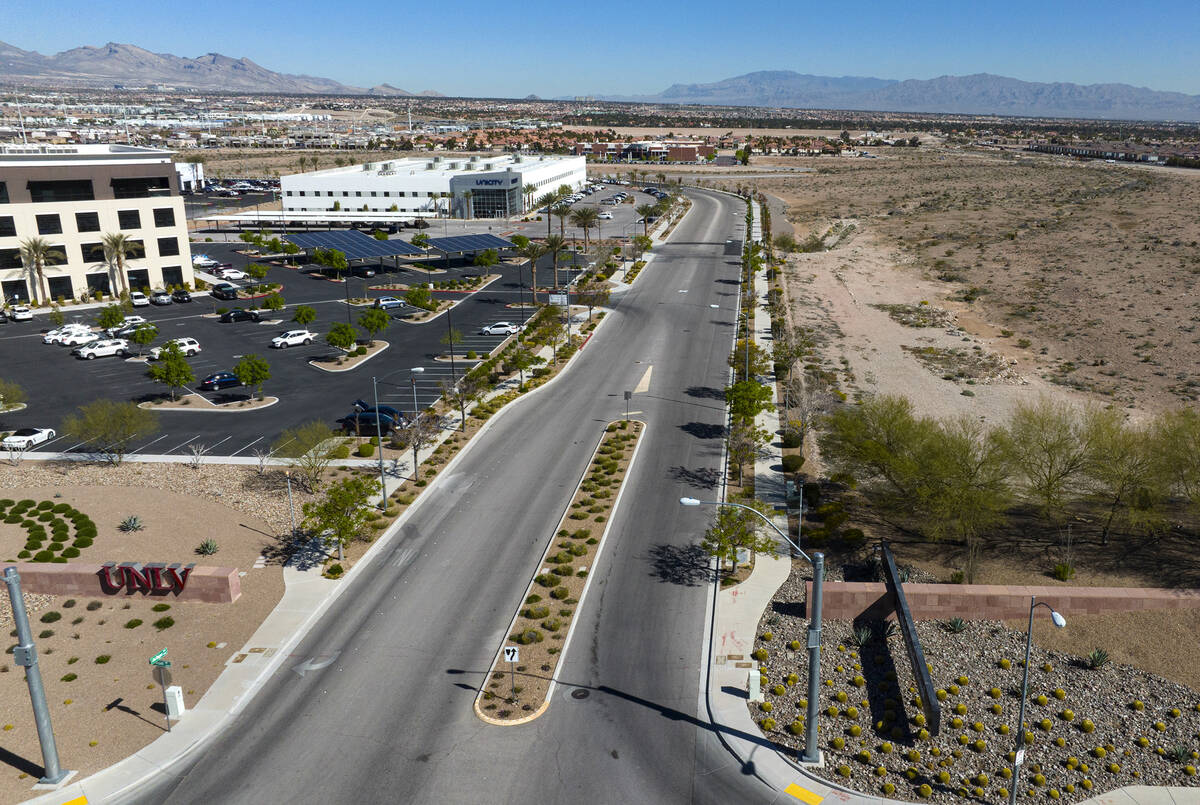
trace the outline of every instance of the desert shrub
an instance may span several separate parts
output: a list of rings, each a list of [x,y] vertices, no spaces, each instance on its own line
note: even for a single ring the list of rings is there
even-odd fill
[[[112,657],[109,655],[100,655],[95,658],[94,663],[102,665],[108,663]]]
[[[374,454],[375,446],[368,442],[358,445],[357,452],[360,457],[367,458],[371,457]]]
[[[161,603],[156,604],[152,607],[152,611],[157,612],[163,612],[168,610],[171,608],[169,604]]]
[[[542,642],[544,637],[540,630],[533,628],[528,628],[512,636],[512,640],[517,643],[523,645],[529,645]]]
[[[542,587],[553,588],[558,584],[558,579],[551,574],[546,573],[544,574],[540,574],[534,578],[535,582]]]
[[[542,605],[544,606],[535,606],[527,607],[522,613],[523,616],[532,620],[540,620],[546,618],[550,615],[550,610],[549,606]]]
[[[124,624],[124,628],[128,629],[132,629],[136,628],[144,622],[140,619],[135,618],[128,621]]]
[[[350,456],[350,451],[348,446],[343,443],[330,451],[329,457],[336,460],[341,459],[348,459]]]
[[[218,544],[213,538],[207,538],[202,541],[196,549],[196,553],[201,555],[208,556],[216,554],[220,548]]]
[[[56,611],[48,611],[41,616],[39,620],[43,623],[49,624],[61,620],[62,614]]]
[[[44,640],[49,638],[54,635],[54,631],[47,629],[48,630],[43,630],[39,633],[38,638]]]
[[[563,600],[567,598],[570,593],[568,588],[564,586],[558,586],[553,589],[549,595],[556,600]]]
[[[32,561],[37,562],[51,562],[55,557],[54,553],[48,550],[38,551],[32,558]]]
[[[124,532],[135,532],[144,530],[144,525],[139,516],[135,515],[128,516],[119,524],[118,529]]]
[[[175,622],[173,618],[169,616],[165,616],[153,622],[153,626],[160,631],[164,630],[173,626]]]
[[[69,682],[73,681],[77,679],[77,674],[73,673],[69,673],[61,677],[61,681],[65,682]]]
[[[62,550],[61,556],[68,559],[72,558],[76,558],[80,556],[80,551],[78,547],[71,546]]]
[[[94,611],[100,609],[103,603],[99,601],[90,601],[86,606],[87,611]]]

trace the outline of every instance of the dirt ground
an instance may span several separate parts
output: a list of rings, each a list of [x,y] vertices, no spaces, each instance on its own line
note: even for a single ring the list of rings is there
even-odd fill
[[[125,595],[101,598],[27,595],[31,624],[62,764],[85,776],[122,759],[157,738],[165,729],[160,690],[151,678],[148,657],[167,647],[175,682],[183,688],[186,706],[194,705],[283,595],[283,568],[273,561],[255,561],[274,547],[282,521],[273,491],[249,489],[237,480],[250,472],[247,468],[207,467],[198,473],[183,466],[53,467],[26,461],[21,467],[5,466],[0,484],[4,498],[65,501],[94,520],[99,531],[93,545],[82,550],[81,561],[164,561],[239,568],[242,594],[234,604],[216,605]],[[28,798],[42,761],[23,671],[6,654],[0,670],[0,799],[10,802]],[[22,546],[26,535],[19,525],[0,524],[0,557],[13,557]],[[124,533],[116,528],[129,515],[139,515],[145,530]],[[220,550],[213,556],[198,556],[195,548],[206,538],[216,539]],[[2,596],[0,627],[10,634],[13,629],[7,596]],[[175,622],[161,629],[154,624],[166,616]],[[249,513],[255,509],[270,513],[266,518]]]

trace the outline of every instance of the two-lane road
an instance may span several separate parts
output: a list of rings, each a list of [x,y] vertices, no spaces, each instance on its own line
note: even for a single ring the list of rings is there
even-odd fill
[[[706,608],[711,591],[704,558],[692,548],[705,524],[705,513],[677,506],[680,495],[714,495],[719,486],[724,408],[720,391],[726,383],[736,305],[737,249],[727,255],[726,241],[742,238],[743,205],[730,197],[695,191],[694,207],[639,281],[616,302],[612,315],[566,375],[501,416],[427,497],[395,540],[297,646],[297,656],[341,653],[329,667],[300,676],[282,666],[229,728],[194,758],[129,799],[138,802],[670,803],[771,801],[775,793],[742,770],[710,730],[700,691]],[[637,390],[630,405],[649,426],[581,611],[552,705],[542,717],[521,727],[490,727],[473,716],[472,701],[528,581],[606,422],[624,415],[626,390]]]

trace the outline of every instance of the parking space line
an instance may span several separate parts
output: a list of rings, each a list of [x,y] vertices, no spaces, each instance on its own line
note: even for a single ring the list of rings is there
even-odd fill
[[[170,434],[163,434],[154,440],[136,449],[128,452],[130,455],[135,454],[148,447],[166,438]]]
[[[210,446],[206,446],[206,453],[210,453],[214,451],[220,445],[232,438],[232,435],[230,435]]]
[[[231,457],[237,455],[243,451],[251,447],[264,439],[265,437],[261,436],[256,439],[233,452],[227,455]]]
[[[196,438],[202,435],[198,433],[194,435],[180,444],[163,452],[163,454],[171,454],[176,450],[189,444]]]

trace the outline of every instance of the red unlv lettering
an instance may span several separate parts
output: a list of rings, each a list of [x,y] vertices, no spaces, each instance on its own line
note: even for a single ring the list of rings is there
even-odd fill
[[[116,594],[124,590],[129,594],[139,592],[144,594],[161,595],[172,593],[179,595],[185,588],[193,566],[165,565],[161,563],[151,563],[147,564],[127,562],[117,563],[109,562],[104,564],[98,574],[102,591],[106,594]]]

